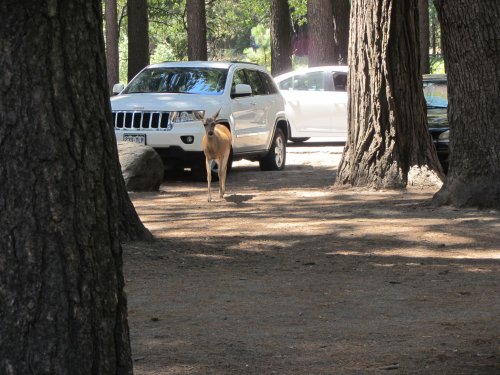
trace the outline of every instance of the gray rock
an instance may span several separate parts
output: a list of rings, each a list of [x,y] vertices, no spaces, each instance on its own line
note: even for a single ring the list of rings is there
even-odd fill
[[[128,191],[157,191],[163,179],[164,173],[164,166],[160,157],[152,147],[138,144],[133,142],[118,142],[118,150],[122,173]]]

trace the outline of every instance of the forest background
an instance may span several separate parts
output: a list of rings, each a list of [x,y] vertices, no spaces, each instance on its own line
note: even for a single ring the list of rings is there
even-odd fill
[[[271,71],[271,2],[267,0],[206,0],[206,35],[208,60],[232,60],[253,62],[265,66]],[[147,21],[149,63],[157,63],[165,61],[179,61],[188,60],[188,28],[186,0],[134,0],[134,2],[142,2],[141,8],[147,10]],[[292,55],[292,65],[294,69],[308,66],[308,29],[307,0],[289,0]],[[424,15],[428,24],[426,47],[423,52],[424,58],[429,61],[428,69],[424,68],[423,73],[444,73],[445,69],[441,49],[441,30],[434,3],[427,0],[420,0],[419,6],[427,8],[428,14]],[[103,14],[106,14],[105,7],[116,7],[118,29],[119,73],[119,82],[126,83],[128,79],[129,44],[128,15],[132,8],[127,8],[127,0],[105,0],[103,4]]]

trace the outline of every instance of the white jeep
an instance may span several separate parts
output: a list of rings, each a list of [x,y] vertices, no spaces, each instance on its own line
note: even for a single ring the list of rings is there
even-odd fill
[[[282,170],[285,166],[288,125],[284,110],[285,102],[272,78],[263,67],[254,64],[233,62],[166,62],[145,67],[126,87],[120,84],[115,85],[114,92],[119,94],[111,98],[114,125],[117,141],[132,141],[146,144],[154,148],[162,158],[167,168],[183,169],[188,168],[199,177],[206,176],[205,162],[201,142],[205,132],[202,123],[195,118],[194,111],[201,111],[207,116],[211,116],[220,110],[218,122],[227,126],[232,134],[232,159],[229,163],[228,170],[232,160],[246,159],[259,162],[261,170]]]

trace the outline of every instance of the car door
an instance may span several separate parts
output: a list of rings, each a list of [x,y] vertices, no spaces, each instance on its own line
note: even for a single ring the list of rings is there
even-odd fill
[[[274,130],[278,115],[279,114],[283,114],[284,110],[285,101],[272,77],[266,72],[260,71],[259,70],[259,74],[263,82],[265,83],[267,92],[265,98],[266,102],[267,120],[266,128],[265,133],[267,133],[266,142],[265,141],[266,147],[270,144],[274,135]]]
[[[331,124],[332,136],[338,138],[347,139],[347,105],[348,101],[347,92],[347,72],[331,72],[330,78],[333,82],[333,90],[331,93]]]
[[[232,99],[232,111],[234,131],[234,139],[233,146],[236,152],[247,152],[261,150],[266,147],[269,134],[267,127],[267,114],[269,107],[265,97],[267,92],[265,83],[262,81],[257,70],[249,69],[239,69],[234,72],[232,87],[239,83],[249,84],[252,89],[252,96],[236,97]]]
[[[329,136],[332,132],[332,107],[331,103],[332,99],[332,92],[327,90],[325,86],[325,71],[314,71],[298,74],[293,76],[292,89],[281,91],[286,100],[286,114],[292,128],[292,137],[299,137]]]

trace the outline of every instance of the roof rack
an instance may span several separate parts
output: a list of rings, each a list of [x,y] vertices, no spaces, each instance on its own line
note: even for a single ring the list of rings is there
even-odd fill
[[[258,66],[259,64],[257,63],[245,61],[234,60],[230,60],[226,62],[233,63],[238,63],[247,64],[256,65]],[[221,62],[223,62],[222,60]]]
[[[167,63],[186,62],[205,62],[224,63],[236,63],[249,64],[259,66],[259,64],[257,63],[245,61],[235,60],[191,60],[193,61],[185,60],[167,60],[160,62],[163,63]]]

